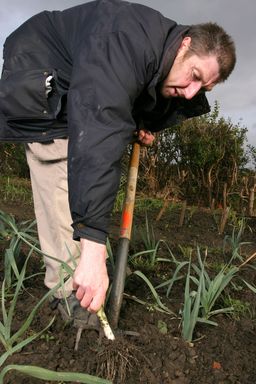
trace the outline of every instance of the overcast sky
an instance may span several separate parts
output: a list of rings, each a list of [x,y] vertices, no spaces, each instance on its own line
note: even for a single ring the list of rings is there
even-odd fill
[[[256,40],[255,36],[256,0],[144,0],[131,0],[157,9],[166,16],[182,24],[194,24],[194,23],[211,21],[219,23],[233,38],[236,44],[237,50],[237,64],[235,69],[229,78],[226,82],[218,86],[209,94],[208,98],[211,106],[217,99],[221,107],[221,115],[225,117],[230,117],[233,123],[237,123],[241,120],[241,124],[249,129],[247,137],[250,144],[256,145],[256,136],[254,132],[256,131]],[[45,9],[50,10],[57,9],[61,10],[87,1],[78,0],[1,0],[0,17],[0,46],[2,46],[6,37],[24,21],[32,15]],[[1,59],[0,66],[3,64]]]

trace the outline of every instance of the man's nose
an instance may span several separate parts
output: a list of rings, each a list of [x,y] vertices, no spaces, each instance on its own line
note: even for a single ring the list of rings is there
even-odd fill
[[[185,88],[184,96],[186,99],[190,99],[194,97],[200,90],[202,85],[202,83],[198,81],[197,82],[193,81]]]

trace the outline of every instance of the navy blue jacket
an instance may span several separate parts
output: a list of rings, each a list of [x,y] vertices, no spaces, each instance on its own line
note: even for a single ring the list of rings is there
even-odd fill
[[[195,116],[209,111],[209,105],[203,93],[190,100],[176,99],[171,100],[163,99],[158,92],[159,85],[169,72],[182,40],[189,27],[180,25],[162,16],[159,12],[144,6],[117,0],[97,0],[62,11],[45,11],[34,16],[23,24],[6,39],[4,50],[4,63],[2,77],[0,84],[0,141],[39,142],[65,137],[69,137],[68,168],[69,196],[75,239],[82,237],[104,243],[106,239],[110,216],[120,179],[120,160],[127,145],[131,140],[139,122],[143,121],[144,127],[152,131],[156,131],[169,127],[185,118]],[[54,77],[51,81],[52,92],[46,94],[45,82],[49,75]]]

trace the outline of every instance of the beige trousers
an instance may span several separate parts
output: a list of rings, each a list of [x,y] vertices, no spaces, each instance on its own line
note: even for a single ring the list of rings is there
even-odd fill
[[[68,139],[57,139],[49,143],[38,143],[26,144],[26,151],[27,159],[30,170],[32,188],[33,194],[35,214],[37,222],[38,232],[41,249],[44,253],[67,263],[74,269],[73,257],[79,258],[80,251],[79,242],[74,241],[72,238],[73,231],[71,225],[72,221],[69,208],[68,197],[67,174],[67,151]],[[44,259],[46,269],[45,278],[45,285],[51,289],[60,281],[60,276],[66,276],[60,263],[45,256]],[[65,284],[65,295],[69,296],[72,290],[72,279],[70,278]],[[64,297],[63,288],[60,288],[55,295],[58,298]]]

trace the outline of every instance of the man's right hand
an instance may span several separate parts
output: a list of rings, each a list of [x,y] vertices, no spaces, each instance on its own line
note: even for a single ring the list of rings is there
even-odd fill
[[[91,312],[97,312],[104,303],[109,282],[106,265],[106,259],[107,255],[106,246],[87,239],[80,239],[81,249],[81,254],[79,263],[74,273],[73,280],[73,286],[76,291],[77,289],[76,296],[79,301],[81,306]]]
[[[144,129],[140,129],[138,133],[138,138],[139,142],[143,145],[149,146],[152,145],[154,140],[155,140],[155,136],[149,131]]]

